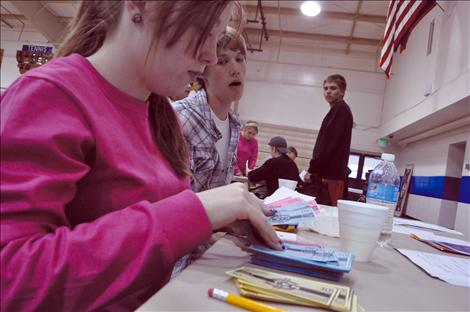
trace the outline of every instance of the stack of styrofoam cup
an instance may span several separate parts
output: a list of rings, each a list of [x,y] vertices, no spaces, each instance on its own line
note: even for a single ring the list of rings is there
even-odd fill
[[[346,200],[338,200],[338,205],[339,226],[341,250],[353,253],[356,261],[365,262],[369,262],[375,248],[388,211],[388,208],[382,206]]]
[[[278,179],[279,188],[283,186],[289,188],[287,189],[295,190],[297,185],[297,181],[285,179]]]

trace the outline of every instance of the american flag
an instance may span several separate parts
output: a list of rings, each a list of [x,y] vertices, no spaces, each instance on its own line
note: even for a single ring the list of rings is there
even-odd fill
[[[400,48],[401,53],[406,47],[407,41],[413,29],[418,23],[436,4],[436,0],[425,0],[421,1],[413,0],[391,0],[389,6],[387,15],[385,32],[383,41],[383,45],[381,53],[380,66],[384,71],[387,77],[389,78],[394,53]]]

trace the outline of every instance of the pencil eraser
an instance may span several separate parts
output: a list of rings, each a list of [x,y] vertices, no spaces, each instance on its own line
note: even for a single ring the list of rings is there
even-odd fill
[[[208,295],[209,297],[213,297],[213,293],[214,289],[212,288],[211,287],[208,291]]]

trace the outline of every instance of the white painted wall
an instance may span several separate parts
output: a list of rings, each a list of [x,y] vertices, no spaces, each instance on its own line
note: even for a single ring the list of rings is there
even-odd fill
[[[268,123],[319,130],[322,121],[329,109],[329,105],[323,98],[322,84],[324,79],[329,75],[337,73],[342,74],[346,79],[348,84],[345,99],[352,111],[356,125],[352,137],[352,149],[377,152],[381,151],[376,142],[377,138],[377,129],[380,125],[385,81],[383,73],[376,71],[376,60],[373,55],[352,55],[340,54],[318,49],[312,50],[280,51],[280,55],[275,47],[268,45],[263,47],[264,52],[249,54],[247,69],[247,81],[244,94],[239,104],[239,110],[240,118],[244,120],[250,119]]]
[[[470,95],[470,1],[441,1],[440,5],[444,7],[445,13],[437,6],[426,16],[420,22],[410,36],[406,50],[402,54],[396,53],[393,59],[391,80],[387,81],[384,100],[383,122],[379,130],[380,137],[395,132],[408,125],[421,119]],[[429,26],[432,20],[435,20],[434,35],[431,54],[426,57],[429,30]],[[426,84],[432,85],[432,93],[428,97],[424,96],[423,90]]]
[[[470,240],[470,232],[469,228],[470,220],[470,204],[460,203],[458,203],[458,204],[455,221],[455,229],[458,231],[462,232],[466,236],[467,240]]]
[[[399,150],[395,163],[400,174],[403,174],[406,165],[414,164],[413,176],[451,176],[455,177],[466,176],[470,176],[470,171],[464,169],[465,163],[470,163],[470,127],[465,127],[408,145],[403,149]],[[407,215],[428,222],[454,228],[466,234],[470,237],[470,205],[462,203],[410,194],[408,199],[407,210]],[[449,145],[463,142],[465,145],[465,155],[463,161],[464,165],[457,170],[449,159]]]
[[[392,67],[392,78],[387,81],[385,90],[382,123],[378,131],[379,137],[391,134],[432,114],[439,114],[440,110],[454,104],[470,95],[470,1],[439,1],[445,11],[435,7],[418,25],[410,36],[406,50],[401,54],[395,54]],[[470,127],[465,127],[408,145],[404,149],[394,145],[391,149],[397,154],[397,167],[402,174],[406,164],[415,164],[414,176],[451,176],[470,175],[464,168],[454,169],[449,159],[449,145],[463,141],[466,147],[464,163],[470,163]],[[414,195],[410,195],[406,212],[411,216],[429,222],[454,228],[470,236],[470,205],[456,202]],[[429,29],[429,24],[434,20],[434,35],[431,54],[426,57]],[[428,83],[433,87],[430,96],[424,96],[424,88]],[[470,114],[470,104],[462,110],[462,117]]]

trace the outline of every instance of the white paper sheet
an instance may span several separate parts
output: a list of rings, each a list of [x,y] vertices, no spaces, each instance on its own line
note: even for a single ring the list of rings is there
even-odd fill
[[[302,172],[300,172],[299,176],[301,180],[305,182],[304,178],[307,173],[307,171],[306,170],[302,170]]]
[[[426,223],[421,221],[398,218],[394,217],[394,224],[399,225],[411,227],[429,229],[453,234],[462,235],[464,235],[462,233],[451,229],[446,228],[442,226]]]
[[[306,227],[310,230],[318,233],[324,235],[332,237],[339,237],[338,209],[335,207],[325,206],[321,206],[320,213],[316,215],[315,219],[312,221],[302,225]]]
[[[448,256],[405,249],[401,249],[397,248],[397,250],[405,256],[411,261],[432,276],[447,282],[453,285],[462,286],[470,288],[470,259]]]
[[[461,245],[465,246],[470,247],[470,242],[458,239],[446,237],[439,235],[435,235],[434,233],[428,232],[421,233],[417,233],[415,229],[411,233],[416,235],[420,238],[426,240],[432,240],[434,241],[447,243]]]
[[[264,201],[265,204],[269,204],[276,201],[284,199],[289,197],[296,198],[300,198],[306,201],[310,201],[315,199],[315,197],[310,196],[299,193],[286,187],[280,187],[270,196],[265,198]]]
[[[422,229],[417,229],[419,228],[405,226],[394,224],[393,223],[393,227],[392,231],[396,233],[407,234],[405,235],[415,234],[421,237],[421,235],[425,236],[426,235],[429,233],[433,234],[432,233],[431,230],[427,231]]]
[[[282,240],[297,241],[297,234],[293,233],[279,231],[275,231],[279,238]]]

